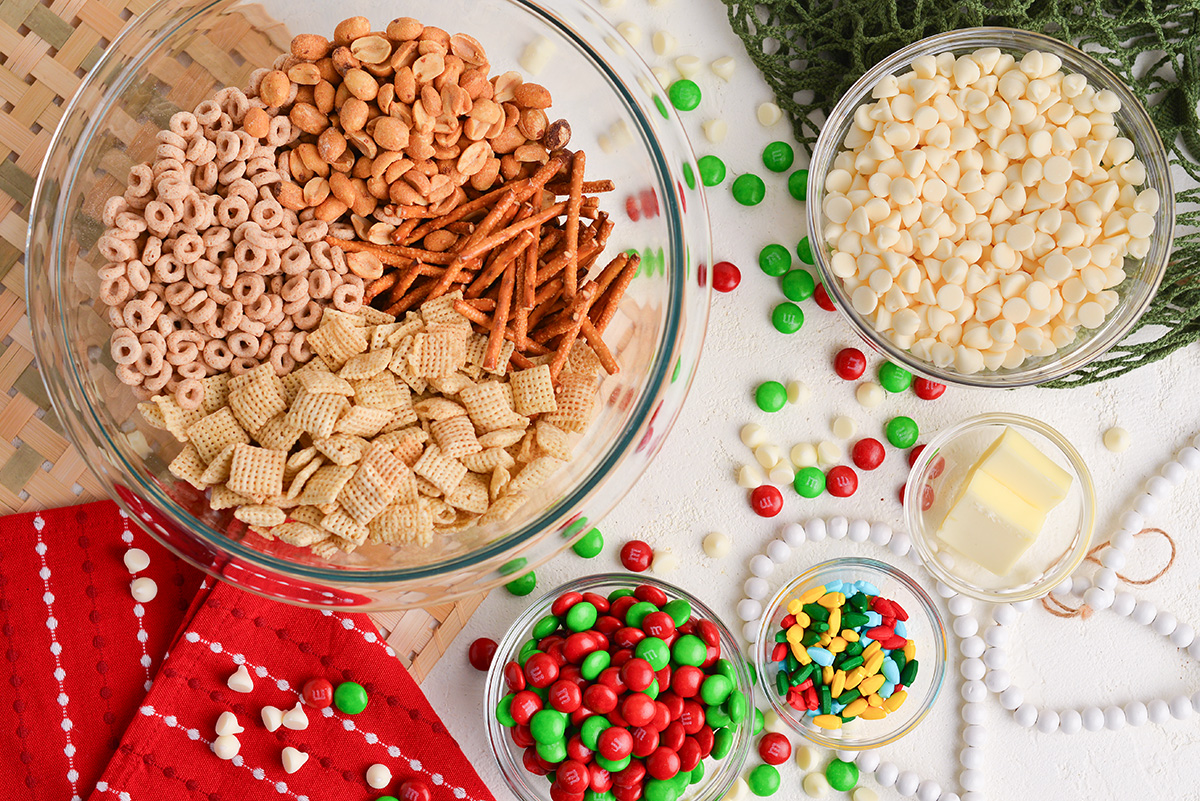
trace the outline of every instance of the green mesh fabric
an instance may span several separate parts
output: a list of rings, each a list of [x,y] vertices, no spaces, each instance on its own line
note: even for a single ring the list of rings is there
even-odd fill
[[[893,52],[926,36],[954,29],[988,25],[1013,27],[1048,34],[1086,50],[1121,75],[1147,108],[1168,148],[1170,165],[1184,170],[1192,183],[1200,183],[1200,8],[1196,2],[1165,2],[1158,0],[827,0],[724,0],[730,23],[792,121],[796,140],[811,153],[825,116],[843,94],[867,69]],[[1085,370],[1048,386],[1077,386],[1114,377],[1160,359],[1200,337],[1200,189],[1190,188],[1176,194],[1177,232],[1171,261],[1158,296],[1128,338]],[[1152,53],[1136,65],[1140,54]]]

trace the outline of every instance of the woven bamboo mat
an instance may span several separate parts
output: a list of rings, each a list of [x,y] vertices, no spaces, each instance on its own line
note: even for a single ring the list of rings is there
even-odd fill
[[[27,213],[38,169],[63,109],[88,71],[129,19],[149,8],[152,0],[0,0],[0,515],[70,505],[105,498],[104,490],[69,443],[51,407],[35,363],[26,308],[23,268]],[[222,85],[243,85],[251,69],[274,60],[281,43],[268,41],[251,18],[224,17],[220,28],[205,32],[187,50],[193,61],[176,74],[159,76],[174,89],[162,100],[189,109]],[[417,682],[423,680],[482,601],[483,595],[426,609],[374,615],[377,624]],[[147,123],[128,142],[131,154],[144,150],[153,140],[155,127]]]

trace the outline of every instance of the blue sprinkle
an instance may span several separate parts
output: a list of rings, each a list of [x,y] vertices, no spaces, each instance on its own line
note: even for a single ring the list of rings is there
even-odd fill
[[[813,646],[806,650],[813,662],[823,667],[831,666],[834,660],[834,655],[829,651],[824,648]]]
[[[834,701],[831,706],[831,714],[839,714],[844,709],[846,705],[838,702]]]
[[[907,629],[905,621],[897,621],[894,627],[894,630],[897,635],[903,637],[907,637]]]
[[[868,628],[873,628],[882,625],[882,616],[878,613],[873,611],[869,611],[865,613],[867,617],[867,621],[865,625]]]
[[[883,684],[878,691],[879,696],[885,699],[891,696],[895,689],[895,684],[889,681]]]
[[[873,584],[864,580],[860,580],[855,583],[858,590],[866,595],[873,596],[879,596],[879,589]]]
[[[819,710],[805,710],[805,717],[814,717],[819,714]]]
[[[845,583],[839,580],[825,582],[825,588],[827,593],[838,592],[842,591]]]
[[[890,658],[885,658],[881,667],[881,672],[885,677],[887,681],[893,685],[899,683],[900,679],[900,672],[895,662]]]
[[[864,633],[860,633],[860,638],[859,642],[862,644],[864,648],[875,640]]]

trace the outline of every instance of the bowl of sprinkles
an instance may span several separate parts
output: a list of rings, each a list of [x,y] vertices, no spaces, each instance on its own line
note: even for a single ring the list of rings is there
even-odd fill
[[[754,655],[760,687],[780,717],[804,737],[824,747],[855,750],[879,747],[902,737],[923,720],[939,695],[945,672],[946,628],[929,595],[909,575],[880,561],[863,558],[840,558],[816,565],[782,588],[767,605]]]
[[[536,800],[599,798],[707,801],[723,797],[736,781],[749,751],[755,719],[751,669],[731,634],[711,610],[689,594],[665,582],[619,574],[601,574],[563,584],[534,603],[513,624],[500,643],[487,678],[485,712],[489,741],[508,786],[518,798]]]

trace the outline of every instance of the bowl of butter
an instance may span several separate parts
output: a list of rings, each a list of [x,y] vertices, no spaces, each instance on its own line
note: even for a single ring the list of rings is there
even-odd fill
[[[1014,602],[1041,597],[1076,570],[1091,545],[1095,520],[1095,491],[1089,469],[1074,446],[1055,429],[1031,417],[1006,412],[975,416],[942,431],[922,450],[912,466],[904,497],[905,516],[914,546],[929,571],[945,584],[968,596],[995,603]]]

